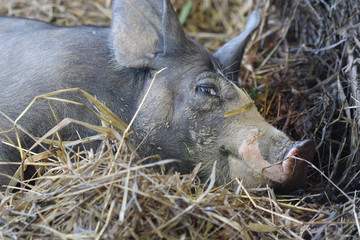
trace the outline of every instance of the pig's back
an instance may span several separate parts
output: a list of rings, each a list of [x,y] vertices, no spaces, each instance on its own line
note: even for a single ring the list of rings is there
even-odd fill
[[[110,72],[111,64],[111,55],[108,47],[107,36],[110,29],[90,26],[68,27],[61,27],[39,21],[20,18],[4,17],[0,17],[0,111],[7,109],[11,109],[9,105],[16,107],[23,104],[28,104],[35,96],[61,89],[78,87],[88,91],[89,86],[95,89],[103,77],[103,72]]]
[[[61,27],[39,21],[18,18],[0,17],[0,87],[0,100],[10,97],[15,93],[31,91],[31,97],[61,88],[78,87],[83,87],[84,83],[84,79],[91,81],[98,76],[98,74],[110,65],[111,59],[110,52],[108,48],[107,37],[109,29],[103,28],[86,26],[72,27]],[[13,94],[9,97],[8,93]]]

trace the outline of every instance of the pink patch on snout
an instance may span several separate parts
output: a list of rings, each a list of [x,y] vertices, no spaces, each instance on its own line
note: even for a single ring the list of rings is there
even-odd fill
[[[256,141],[250,144],[248,142],[244,141],[241,145],[239,149],[239,153],[243,158],[243,159],[248,166],[264,180],[268,180],[264,182],[268,182],[270,180],[276,182],[282,182],[286,179],[286,175],[284,171],[283,172],[283,167],[279,164],[271,164],[263,158],[260,151],[258,141]]]
[[[238,149],[239,155],[243,157],[243,159],[247,165],[249,167],[262,178],[262,183],[273,185],[279,185],[280,188],[289,190],[303,186],[307,177],[308,163],[303,160],[312,161],[315,151],[316,146],[314,142],[307,140],[301,142],[295,143],[282,162],[279,159],[278,164],[271,164],[265,160],[260,151],[258,141],[256,141],[250,144],[248,142],[244,141]]]

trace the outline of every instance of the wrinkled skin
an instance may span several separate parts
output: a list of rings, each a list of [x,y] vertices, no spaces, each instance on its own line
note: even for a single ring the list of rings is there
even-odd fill
[[[147,99],[133,125],[134,134],[133,139],[134,144],[138,144],[145,138],[139,150],[142,155],[158,154],[163,158],[178,159],[169,168],[185,173],[190,172],[197,163],[203,163],[199,174],[204,180],[208,177],[216,160],[216,184],[223,184],[235,178],[241,179],[246,187],[253,187],[267,184],[288,189],[300,187],[305,183],[307,166],[305,162],[291,157],[293,154],[311,161],[316,146],[310,141],[294,143],[284,134],[267,123],[260,115],[255,107],[230,119],[225,117],[225,113],[252,103],[248,95],[236,85],[240,63],[245,46],[260,21],[257,12],[251,15],[244,33],[226,44],[212,55],[196,42],[185,35],[168,0],[150,0],[146,1],[134,0],[115,0],[113,8],[113,20],[111,28],[83,27],[58,27],[38,21],[4,17],[0,17],[0,82],[2,86],[0,90],[0,111],[12,119],[16,119],[34,97],[42,94],[61,89],[78,87],[88,92],[104,103],[125,122],[129,122],[143,98],[155,73],[166,67],[157,77]],[[98,120],[87,111],[80,107],[51,102],[39,101],[30,110],[18,123],[34,136],[41,136],[57,123],[51,109],[59,119],[69,117],[96,124]],[[0,162],[20,161],[18,152],[12,148],[2,144],[0,148]],[[75,139],[74,129],[83,137],[93,134],[90,130],[75,126],[71,126],[61,132],[63,140]],[[0,165],[0,173],[12,175],[17,167],[9,165]],[[14,125],[5,117],[0,115],[0,125],[5,131]],[[65,97],[78,101],[85,101],[79,94],[67,93]],[[33,141],[23,134],[23,144],[31,146]],[[0,185],[6,185],[9,179],[3,175],[0,178]],[[9,133],[9,137],[14,139],[14,134]]]

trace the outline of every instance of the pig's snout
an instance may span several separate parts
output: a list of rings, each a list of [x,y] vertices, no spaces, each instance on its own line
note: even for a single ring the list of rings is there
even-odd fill
[[[263,185],[269,185],[281,190],[292,190],[303,186],[306,180],[308,168],[308,162],[312,161],[315,151],[316,145],[313,141],[305,140],[306,141],[296,142],[289,147],[287,153],[281,158],[277,160],[272,158],[271,161],[276,163],[270,163],[268,159],[264,158],[259,145],[258,141],[250,143],[244,141],[239,148],[239,154],[245,165],[237,161],[230,161],[230,172],[233,177],[242,176],[247,176],[242,178],[249,181],[245,181],[245,186],[256,186],[253,182],[259,182]],[[251,174],[253,178],[249,178]]]
[[[313,158],[315,153],[316,145],[313,141],[309,140],[305,140],[300,142],[296,142],[290,149],[286,155],[285,159],[282,163],[282,166],[285,176],[284,175],[283,185],[279,186],[280,188],[287,189],[293,189],[304,186],[306,179],[309,165],[306,161],[311,162]]]

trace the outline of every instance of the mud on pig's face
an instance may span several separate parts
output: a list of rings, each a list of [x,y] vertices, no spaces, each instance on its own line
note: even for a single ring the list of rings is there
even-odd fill
[[[303,186],[306,180],[308,165],[307,161],[312,161],[316,145],[311,141],[293,142],[283,133],[266,122],[258,112],[252,101],[246,93],[227,80],[220,78],[217,90],[221,100],[217,104],[216,100],[202,102],[198,99],[192,99],[190,106],[184,109],[184,115],[188,120],[185,124],[188,128],[188,133],[182,135],[183,143],[187,149],[187,158],[190,162],[182,161],[187,166],[192,166],[201,161],[203,166],[200,174],[205,178],[209,176],[215,159],[217,161],[216,174],[218,184],[224,184],[235,178],[239,179],[245,187],[255,187],[267,185],[285,190],[295,189]],[[224,118],[225,112],[238,111],[233,117]],[[198,109],[202,110],[200,115]]]

